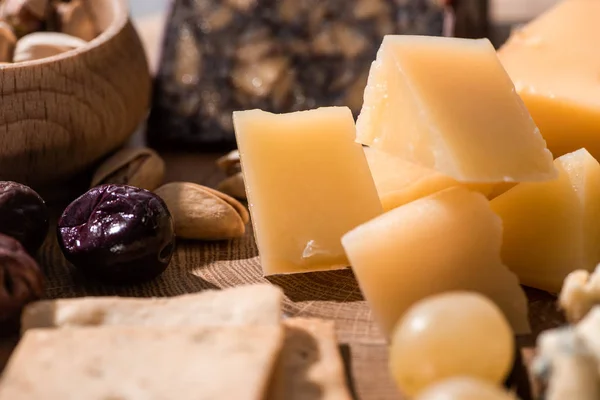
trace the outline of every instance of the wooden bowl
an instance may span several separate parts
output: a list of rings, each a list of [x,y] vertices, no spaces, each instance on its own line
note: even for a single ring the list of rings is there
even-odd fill
[[[0,180],[13,180],[37,187],[68,180],[93,164],[107,154],[125,143],[146,115],[150,97],[151,81],[147,62],[141,42],[129,19],[126,0],[87,0],[101,34],[83,47],[46,59],[0,66]]]

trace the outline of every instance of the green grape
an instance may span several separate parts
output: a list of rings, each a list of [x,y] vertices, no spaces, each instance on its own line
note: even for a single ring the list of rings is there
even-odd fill
[[[433,296],[416,303],[408,310],[396,326],[392,339],[390,354],[390,366],[391,372],[399,387],[406,395],[414,396],[430,384],[455,376],[468,376],[478,378],[496,384],[503,381],[512,367],[514,352],[514,338],[512,330],[503,314],[495,304],[481,294],[466,292],[451,292]]]

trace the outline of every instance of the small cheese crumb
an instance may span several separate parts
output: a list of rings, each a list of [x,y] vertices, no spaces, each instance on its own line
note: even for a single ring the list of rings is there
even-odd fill
[[[564,311],[569,322],[574,323],[579,321],[584,318],[591,309],[596,305],[600,304],[600,266],[591,274],[585,270],[578,270],[571,273],[565,278],[562,289],[559,296],[559,305]]]
[[[600,379],[598,375],[598,360],[595,354],[591,351],[585,338],[579,335],[576,329],[566,327],[547,331],[541,334],[538,340],[538,354],[533,365],[533,371],[535,375],[543,384],[545,391],[544,400],[563,400],[567,399],[590,400],[596,400],[600,398]]]

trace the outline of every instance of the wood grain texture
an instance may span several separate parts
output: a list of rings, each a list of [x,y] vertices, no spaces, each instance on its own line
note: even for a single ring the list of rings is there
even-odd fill
[[[141,42],[129,20],[125,0],[87,0],[93,12],[96,24],[102,33],[84,47],[50,58],[0,67],[0,179],[17,181],[36,186],[64,179],[76,174],[125,142],[145,116],[149,102],[151,83],[147,63]]]
[[[314,317],[334,320],[344,359],[351,388],[357,399],[366,400],[402,400],[388,372],[388,349],[383,337],[373,320],[369,306],[363,298],[354,275],[348,270],[291,275],[263,278],[257,249],[250,230],[242,239],[217,242],[179,241],[177,251],[168,269],[156,280],[140,285],[123,287],[103,285],[84,279],[64,258],[58,248],[53,228],[38,257],[47,277],[46,298],[67,298],[91,295],[102,296],[112,295],[142,297],[159,296],[170,296],[197,292],[212,288],[224,288],[252,282],[269,282],[281,287],[285,293],[284,310],[287,315],[295,317]],[[189,181],[214,187],[225,176],[214,164],[218,154],[181,153],[162,153],[167,165],[167,181]],[[534,331],[532,335],[519,337],[519,346],[524,349],[527,364],[531,361],[532,349],[538,332],[564,324],[564,319],[555,304],[555,298],[541,291],[527,289],[530,317]],[[522,368],[515,373],[511,380],[520,388],[528,388],[526,377]],[[10,341],[0,343],[0,366],[14,344]],[[529,399],[521,393],[522,400]]]

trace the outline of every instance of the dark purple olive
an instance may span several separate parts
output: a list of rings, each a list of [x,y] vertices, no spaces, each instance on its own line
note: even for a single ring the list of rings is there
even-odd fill
[[[44,293],[44,277],[36,261],[29,255],[18,241],[8,236],[0,234],[0,335],[6,335],[18,332],[21,312],[28,303],[40,299]]]
[[[109,283],[121,284],[142,282],[152,279],[159,275],[167,268],[175,248],[175,238],[172,218],[163,200],[151,192],[131,186],[108,184],[93,188],[70,204],[63,213],[58,223],[58,241],[67,260],[87,275]]]
[[[36,192],[27,186],[15,182],[5,181],[0,181],[0,232],[16,239],[32,254],[36,252],[43,243],[49,228],[48,210],[44,201]]]

